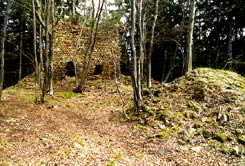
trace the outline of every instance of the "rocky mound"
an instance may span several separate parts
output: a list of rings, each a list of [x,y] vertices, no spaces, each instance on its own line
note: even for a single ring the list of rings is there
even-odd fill
[[[233,156],[240,157],[245,153],[245,147],[244,149],[245,139],[245,78],[231,71],[217,70],[205,68],[200,68],[190,72],[170,83],[150,89],[144,89],[143,111],[131,117],[140,118],[141,122],[154,128],[155,130],[154,134],[149,136],[167,139],[173,136],[177,137],[177,138],[181,144],[196,144],[202,148],[206,146],[210,146],[220,150],[222,153]]]

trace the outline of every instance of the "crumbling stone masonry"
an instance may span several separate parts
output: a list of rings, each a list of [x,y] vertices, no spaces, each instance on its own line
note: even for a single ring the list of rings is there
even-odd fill
[[[116,66],[116,72],[119,73],[120,66],[120,58],[121,54],[120,39],[119,28],[114,26],[107,27],[99,27],[96,39],[96,41],[90,65],[88,77],[92,76],[94,72],[96,65],[100,65],[103,66],[103,70],[101,74],[104,77],[108,78],[112,78],[115,73],[115,64]],[[63,79],[67,71],[66,66],[68,62],[72,60],[75,53],[77,40],[81,30],[82,26],[73,24],[67,21],[61,20],[56,27],[56,31],[54,51],[54,81],[58,81]],[[88,27],[84,27],[80,39],[79,48],[76,57],[78,68],[81,71],[82,68],[84,55],[89,42],[90,28]],[[81,72],[78,72],[79,75]]]

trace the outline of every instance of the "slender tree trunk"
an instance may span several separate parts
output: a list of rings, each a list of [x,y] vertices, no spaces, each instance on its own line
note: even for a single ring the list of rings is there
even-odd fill
[[[39,52],[40,62],[38,62],[39,70],[38,68],[39,72],[39,79],[38,83],[39,81],[39,86],[42,87],[43,85],[42,79],[41,76],[41,72],[45,71],[44,70],[44,66],[43,61],[44,63],[43,54],[43,35],[44,31],[42,26],[39,26],[39,37],[41,42],[39,42]]]
[[[145,53],[144,47],[145,49],[144,44],[145,46],[143,27],[143,12],[142,14],[143,9],[142,4],[143,6],[143,1],[141,0],[139,0],[138,10],[139,16],[138,25],[139,23],[139,42],[140,48],[137,60],[137,83],[139,88],[138,89],[139,96],[139,100],[142,100],[141,89],[142,85],[141,84],[141,76],[143,76],[143,71],[144,55],[144,51]]]
[[[193,37],[194,24],[195,16],[196,0],[190,0],[190,8],[189,25],[189,32],[187,38],[187,63],[186,72],[188,72],[192,70],[192,53]]]
[[[171,79],[172,74],[173,76],[173,71],[178,65],[175,64],[175,61],[177,56],[177,52],[178,48],[177,43],[176,43],[173,53],[173,54],[170,58],[170,68],[165,78],[164,79],[163,83],[165,83],[170,79]]]
[[[131,0],[131,23],[130,44],[131,48],[132,62],[132,68],[133,66],[132,73],[132,80],[134,92],[134,104],[136,112],[141,110],[141,99],[140,88],[138,84],[138,77],[137,79],[138,73],[139,67],[140,67],[137,62],[138,62],[137,58],[137,54],[136,49],[135,42],[136,18],[136,0]]]
[[[82,26],[82,27],[78,36],[77,37],[76,42],[76,46],[75,51],[73,55],[72,60],[74,66],[75,78],[75,86],[78,87],[79,87],[79,79],[78,74],[76,60],[77,62],[77,55],[81,42],[81,37],[83,33],[83,30],[88,19],[89,15],[89,13],[86,18],[87,19],[84,19]]]
[[[165,75],[166,69],[167,71],[165,63],[167,60],[168,55],[167,57],[168,48],[168,46],[164,51],[164,55],[163,53],[164,56],[162,64],[163,63],[162,75],[161,78],[161,82],[164,82]]]
[[[21,80],[22,76],[22,63],[23,47],[23,41],[24,33],[23,18],[24,20],[23,16],[23,12],[21,9],[20,18],[19,16],[20,26],[20,43],[19,47],[20,45],[19,51],[20,49],[19,56],[19,80]],[[21,4],[22,2],[22,0],[21,0]]]
[[[64,6],[65,8],[64,4],[64,0],[61,0],[61,4],[60,9],[61,7],[60,13],[60,17],[63,18],[64,18]]]
[[[38,93],[39,85],[39,75],[40,77],[39,67],[37,53],[37,46],[36,42],[37,38],[37,33],[36,16],[36,10],[35,3],[34,1],[36,0],[32,0],[33,16],[33,40],[34,54],[35,70],[35,103],[39,103],[39,97]]]
[[[218,64],[220,55],[220,37],[218,32],[217,36],[216,40],[217,38],[216,47],[216,56],[215,63],[215,67],[218,68]],[[209,67],[210,67],[210,66],[209,65]]]
[[[2,28],[1,39],[0,52],[1,50],[0,57],[0,102],[2,99],[2,95],[4,79],[4,60],[5,48],[5,44],[7,33],[7,29],[8,21],[10,10],[11,4],[10,0],[8,0],[7,3],[7,7]]]
[[[159,5],[159,0],[156,0],[155,5],[155,11],[154,18],[151,30],[150,42],[149,51],[147,58],[147,86],[148,88],[152,87],[151,79],[152,67],[151,58],[152,60],[152,54],[154,39],[155,28],[158,15]]]
[[[138,71],[138,75],[140,75],[139,79],[142,75],[143,77],[143,72],[144,56],[145,52],[144,48],[145,43],[144,32],[144,20],[145,22],[144,18],[145,14],[143,12],[143,1],[141,0],[139,0],[138,10],[139,16],[138,22],[139,28],[139,43],[140,47],[139,58],[140,61],[138,62],[140,66],[139,70]],[[140,87],[140,83],[138,79],[138,83]]]
[[[53,62],[54,48],[55,32],[55,22],[54,18],[55,20],[54,14],[55,16],[54,8],[55,4],[54,6],[54,0],[51,0],[51,6],[50,10],[51,18],[51,33],[49,41],[50,41],[49,54],[49,94],[53,95]]]
[[[229,62],[228,69],[231,70],[232,68],[232,62],[233,58],[232,45],[233,39],[232,41],[233,35],[232,22],[232,18],[228,18],[229,23],[228,28],[229,26],[228,36],[227,34],[228,38],[228,43],[227,47]]]
[[[146,44],[147,29],[146,31],[147,27],[146,29],[147,25],[146,14],[146,12],[145,10],[143,15],[142,22],[142,34],[143,34],[142,38],[144,42],[143,43],[143,47],[144,53],[142,58],[141,56],[141,69],[142,73],[141,77],[145,76],[144,75],[147,71],[147,69],[145,65],[147,64],[147,57],[146,53],[147,55]],[[146,58],[146,62],[145,64],[145,60]]]
[[[22,62],[23,58],[22,59],[23,55],[22,57],[23,53],[23,32],[21,32],[20,35],[20,46],[19,50],[20,48],[19,59],[19,80],[21,80],[22,76],[22,66],[23,62],[22,64],[23,60]]]
[[[44,80],[42,90],[42,96],[41,101],[43,104],[44,100],[44,99],[49,87],[49,63],[50,65],[49,58],[49,50],[50,44],[49,39],[50,41],[49,36],[49,28],[48,24],[49,26],[50,10],[50,1],[48,1],[50,0],[46,1],[45,8],[46,15],[45,22],[45,54],[44,71]]]
[[[72,16],[75,16],[76,12],[76,0],[72,0]]]
[[[101,4],[99,2],[98,7],[96,14],[95,16],[95,7],[94,1],[92,1],[93,9],[93,15],[92,13],[93,19],[89,43],[89,45],[86,51],[84,61],[83,70],[81,80],[77,89],[75,90],[82,93],[84,86],[86,82],[87,77],[90,64],[92,54],[95,43],[97,33],[98,25],[102,11],[105,1],[103,0]]]

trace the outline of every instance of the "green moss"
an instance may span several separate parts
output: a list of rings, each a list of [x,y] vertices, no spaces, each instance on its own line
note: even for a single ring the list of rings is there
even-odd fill
[[[179,123],[177,124],[181,124],[184,118],[184,115],[180,112],[174,112],[171,118],[172,119],[174,120],[172,121]]]
[[[128,119],[124,116],[125,117],[121,117],[119,120],[120,123],[123,123],[128,121]]]
[[[117,152],[114,154],[114,158],[117,159],[121,159],[123,157],[123,153],[121,152]]]
[[[162,121],[166,123],[168,123],[168,122],[170,119],[172,112],[169,110],[159,110],[158,112],[157,110],[157,115],[156,115],[158,120]]]
[[[178,126],[174,126],[172,127],[171,128],[171,132],[173,133],[174,132],[178,132],[179,131],[179,127]]]
[[[244,132],[240,129],[236,129],[235,131],[235,135],[239,135],[238,136],[242,134]]]
[[[72,92],[57,92],[55,95],[58,97],[66,99],[70,99],[75,96],[79,94]]]
[[[8,161],[0,161],[0,165],[3,166],[9,166],[10,165]]]
[[[152,127],[155,128],[158,126],[159,122],[160,121],[156,120],[152,117],[151,119],[150,117],[148,121],[147,119],[147,124]]]
[[[115,166],[115,161],[113,160],[109,160],[108,162],[107,160],[106,166]]]
[[[64,151],[65,154],[68,155],[71,153],[71,148],[67,147],[66,148]]]
[[[199,105],[198,103],[191,101],[190,100],[187,104],[187,106],[193,110],[193,111],[198,112],[202,111],[202,109]]]
[[[185,118],[192,119],[196,119],[198,116],[196,112],[190,111],[185,111],[184,114]]]
[[[153,110],[150,110],[148,111],[150,115],[151,116],[155,115],[155,110],[151,109]]]
[[[224,145],[222,145],[221,149],[221,153],[226,154],[230,153],[229,152],[229,148],[228,148]]]
[[[218,148],[222,145],[221,144],[220,142],[216,140],[212,140],[210,143],[210,146],[214,148]]]
[[[144,156],[144,154],[142,153],[136,153],[135,156],[137,159],[142,159]]]
[[[59,149],[58,147],[53,146],[50,148],[50,152],[53,153],[58,153]]]
[[[209,131],[205,130],[204,131],[203,129],[202,134],[205,139],[207,139],[211,137],[211,133]]]
[[[218,134],[215,134],[214,139],[215,139],[221,142],[222,143],[226,142],[227,141],[227,137],[224,135],[220,133],[216,133]]]
[[[244,115],[245,117],[245,106],[243,106],[240,111],[242,115]]]
[[[167,128],[163,129],[157,133],[154,137],[160,138],[164,140],[168,140],[171,135],[171,131]]]
[[[82,138],[77,137],[75,141],[76,143],[82,146],[85,146],[84,140],[80,139]]]
[[[240,134],[237,139],[237,141],[241,144],[245,144],[245,137],[241,136]]]
[[[197,128],[195,129],[202,127],[204,125],[199,121],[195,121],[193,125],[193,128]]]
[[[142,125],[137,125],[133,128],[140,130],[141,131],[146,131],[147,129],[147,127]]]

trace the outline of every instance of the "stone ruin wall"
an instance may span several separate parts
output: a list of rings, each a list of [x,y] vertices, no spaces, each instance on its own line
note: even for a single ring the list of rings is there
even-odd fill
[[[92,76],[94,71],[95,66],[99,64],[103,66],[103,70],[102,74],[101,74],[103,78],[112,78],[115,73],[115,63],[117,72],[119,74],[121,53],[119,27],[111,27],[107,28],[103,28],[99,28],[98,31],[90,65],[88,76],[88,78]],[[69,22],[65,21],[60,21],[56,27],[56,36],[54,48],[54,81],[62,80],[65,76],[67,62],[72,61],[76,48],[76,44],[77,36],[79,36],[82,27],[78,25],[74,25]],[[79,48],[76,57],[77,65],[79,70],[78,74],[82,74],[81,73],[83,62],[84,55],[89,42],[90,28],[84,26],[80,40]]]

